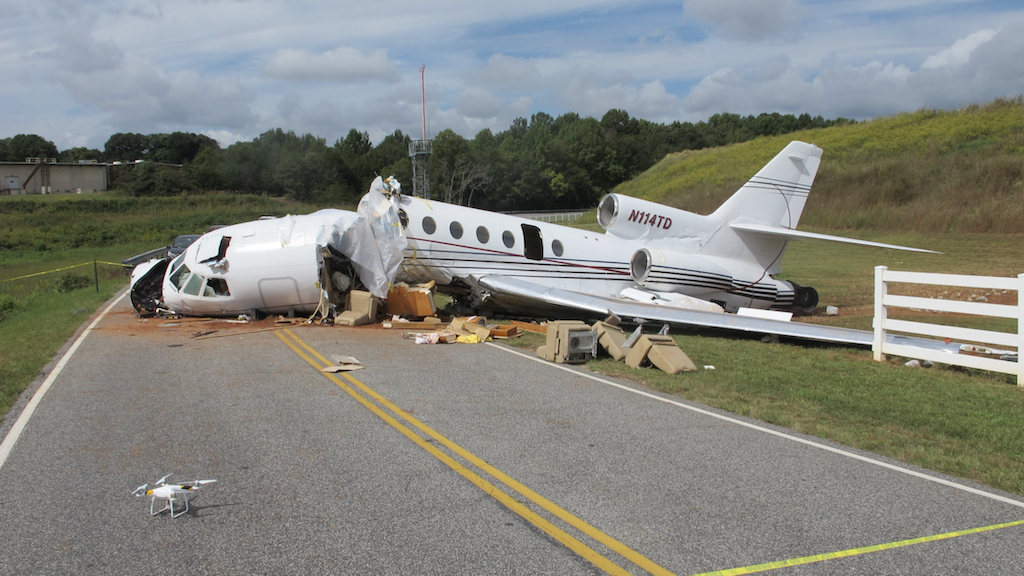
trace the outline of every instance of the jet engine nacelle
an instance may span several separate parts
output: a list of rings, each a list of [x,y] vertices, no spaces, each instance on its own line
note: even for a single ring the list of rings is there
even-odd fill
[[[708,217],[632,197],[615,194],[608,194],[602,198],[597,211],[599,223],[608,233],[617,237],[630,240],[638,239],[677,238],[700,236],[715,229]]]
[[[635,252],[630,261],[630,271],[632,279],[639,285],[652,290],[684,293],[695,296],[731,290],[733,283],[733,276],[726,269],[702,257],[692,254],[649,248],[644,248]]]

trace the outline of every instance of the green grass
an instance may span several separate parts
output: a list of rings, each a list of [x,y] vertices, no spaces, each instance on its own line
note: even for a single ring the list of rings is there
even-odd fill
[[[14,309],[0,319],[0,414],[5,414],[21,392],[38,376],[45,365],[52,360],[56,353],[84,322],[119,290],[126,285],[127,280],[119,270],[108,266],[101,273],[98,293],[93,280],[93,272],[91,264],[83,274],[89,279],[89,286],[66,293],[59,293],[55,288],[59,275],[35,281],[32,289],[12,299],[4,284],[0,284],[0,300],[6,298],[16,303]]]
[[[606,357],[589,362],[587,368],[597,373],[624,378],[679,397],[940,472],[972,480],[1024,496],[1024,428],[1020,424],[1024,409],[1024,388],[1013,385],[1009,376],[976,371],[955,371],[941,365],[928,369],[905,367],[897,358],[883,364],[873,361],[870,351],[839,347],[787,344],[766,344],[755,338],[689,333],[672,336],[699,368],[697,372],[669,375],[650,367],[635,369]],[[508,341],[513,346],[532,350],[544,343],[544,336],[530,334]]]
[[[874,363],[869,351],[784,344],[765,344],[757,340],[680,335],[674,339],[698,366],[711,365],[716,369],[669,376],[653,368],[631,369],[623,363],[607,359],[590,362],[590,370],[640,381],[656,389],[708,405],[944,473],[966,478],[1024,496],[1024,427],[1019,426],[1024,412],[1024,390],[1011,384],[1009,377],[987,373],[951,371],[942,367],[927,369],[904,367],[899,362]]]

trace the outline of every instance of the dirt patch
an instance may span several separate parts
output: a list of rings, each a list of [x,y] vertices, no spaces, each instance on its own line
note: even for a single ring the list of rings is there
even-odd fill
[[[112,313],[96,330],[131,338],[141,338],[155,343],[167,345],[173,342],[179,342],[184,338],[197,341],[269,331],[293,327],[303,327],[345,330],[366,330],[385,331],[380,323],[354,327],[317,324],[308,324],[305,319],[268,318],[260,320],[240,321],[224,318],[191,317],[177,318],[140,318],[136,312]]]

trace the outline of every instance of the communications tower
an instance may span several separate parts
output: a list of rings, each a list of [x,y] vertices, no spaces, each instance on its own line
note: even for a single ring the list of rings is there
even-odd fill
[[[413,186],[413,196],[430,199],[429,168],[429,161],[432,150],[432,140],[427,139],[425,112],[425,97],[424,76],[425,64],[418,68],[421,76],[421,96],[423,139],[411,141],[409,147],[409,155],[412,160]]]

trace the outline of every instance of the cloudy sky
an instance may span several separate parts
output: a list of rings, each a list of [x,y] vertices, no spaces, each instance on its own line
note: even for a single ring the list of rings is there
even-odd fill
[[[353,128],[368,132],[375,143],[396,129],[421,138],[420,65],[425,66],[428,137],[448,127],[471,139],[480,129],[505,130],[514,118],[542,111],[556,116],[569,111],[598,118],[614,107],[655,122],[699,121],[719,112],[754,114],[771,111],[863,119],[925,108],[950,109],[1024,93],[1024,3],[1019,0],[519,0],[502,2],[378,0],[319,2],[308,0],[90,0],[0,0],[0,138],[22,133],[39,134],[63,150],[77,145],[100,149],[115,132],[162,133],[181,131],[206,134],[226,145],[278,128],[325,137],[329,145]]]

